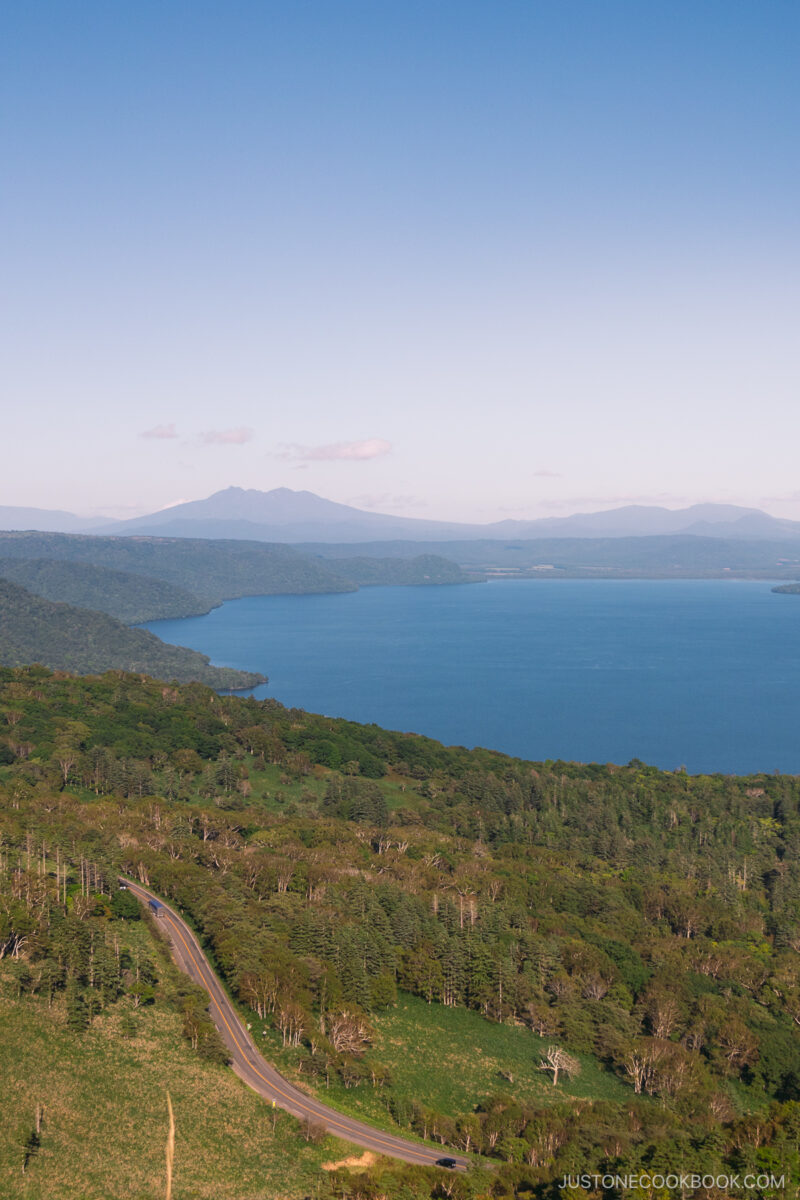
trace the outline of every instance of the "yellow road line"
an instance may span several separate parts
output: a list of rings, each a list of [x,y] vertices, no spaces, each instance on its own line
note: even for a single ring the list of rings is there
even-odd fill
[[[165,915],[180,939],[197,971],[211,1001],[215,1006],[237,1048],[244,1058],[248,1067],[273,1091],[311,1116],[315,1116],[320,1119],[319,1113],[305,1105],[302,1101],[283,1091],[259,1071],[257,1067],[248,1061],[246,1051],[241,1047],[234,1031],[231,1027],[222,1008],[213,993],[212,988],[207,985],[201,965],[197,962],[190,946],[186,941],[178,925],[166,905],[164,905]],[[370,1133],[362,1136],[368,1137],[378,1145],[397,1150],[396,1144],[385,1141],[376,1135]],[[436,1160],[432,1153],[423,1148],[418,1151],[413,1146],[409,1146],[408,1154],[418,1153],[420,1157],[430,1156],[430,1165],[435,1165]],[[325,1117],[327,1124],[343,1130],[351,1136],[344,1139],[352,1141],[352,1131],[349,1127]],[[149,896],[145,891],[144,896]]]

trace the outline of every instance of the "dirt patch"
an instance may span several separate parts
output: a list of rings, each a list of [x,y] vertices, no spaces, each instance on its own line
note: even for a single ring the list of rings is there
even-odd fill
[[[332,1171],[342,1167],[346,1167],[352,1170],[364,1170],[374,1165],[377,1160],[377,1154],[366,1150],[360,1157],[351,1156],[334,1162],[326,1162],[321,1164],[321,1168],[326,1171]]]

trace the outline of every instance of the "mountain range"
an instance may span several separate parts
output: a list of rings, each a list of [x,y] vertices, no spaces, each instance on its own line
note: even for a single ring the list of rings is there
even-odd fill
[[[0,530],[32,530],[54,532],[75,533],[107,531],[111,526],[117,524],[113,519],[100,517],[82,517],[67,511],[14,506],[0,506]]]
[[[441,540],[642,537],[674,534],[742,540],[800,540],[800,522],[776,518],[758,509],[722,504],[699,504],[676,510],[655,506],[629,505],[604,511],[530,520],[506,520],[485,524],[448,522],[370,512],[326,499],[311,492],[279,488],[266,491],[229,487],[201,500],[187,502],[140,517],[120,522],[82,518],[67,512],[0,506],[0,528],[127,536],[134,535],[226,539],[294,543],[351,543],[408,539],[420,542]]]

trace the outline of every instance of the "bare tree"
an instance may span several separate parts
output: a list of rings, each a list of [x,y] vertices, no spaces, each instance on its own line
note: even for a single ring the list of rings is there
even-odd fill
[[[328,1026],[328,1035],[335,1049],[339,1053],[362,1054],[371,1041],[371,1031],[366,1020],[361,1014],[347,1010],[329,1015]]]
[[[553,1078],[553,1086],[557,1086],[559,1074],[562,1072],[570,1078],[577,1077],[581,1071],[581,1064],[577,1059],[558,1046],[553,1046],[548,1049],[544,1059],[539,1063],[539,1069],[548,1072],[552,1072]]]

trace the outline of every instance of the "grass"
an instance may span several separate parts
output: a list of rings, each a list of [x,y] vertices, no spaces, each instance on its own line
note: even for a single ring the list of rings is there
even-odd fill
[[[367,1085],[349,1089],[332,1080],[330,1088],[316,1086],[318,1096],[334,1107],[398,1132],[383,1103],[387,1091],[453,1117],[471,1112],[480,1101],[493,1094],[502,1093],[534,1108],[574,1098],[626,1102],[633,1091],[588,1055],[580,1055],[581,1073],[574,1081],[562,1078],[554,1088],[550,1075],[537,1069],[550,1042],[519,1026],[490,1023],[474,1012],[461,1008],[449,1008],[402,994],[397,1007],[372,1018],[376,1041],[364,1060],[379,1062],[391,1072],[391,1083],[384,1091]],[[283,1050],[275,1032],[268,1029],[266,1038],[258,1038],[267,1056],[295,1079],[302,1052]]]
[[[5,977],[0,972],[0,1023],[3,1029],[3,1087],[0,1093],[0,1195],[6,1200],[51,1200],[55,1196],[79,1200],[154,1200],[165,1195],[165,1150],[168,1126],[166,1091],[171,1095],[176,1124],[173,1197],[177,1200],[299,1200],[316,1195],[322,1161],[347,1157],[352,1147],[330,1137],[318,1146],[303,1139],[296,1120],[268,1106],[240,1082],[228,1068],[203,1063],[181,1037],[181,1017],[162,1001],[136,1012],[136,1037],[124,1039],[120,1028],[130,1003],[123,999],[96,1018],[85,1034],[69,1032],[63,1005],[29,997],[16,1001]],[[45,1107],[40,1147],[22,1173],[23,1137],[30,1131],[38,1103]],[[125,926],[126,940],[143,945],[152,957],[163,961],[163,953],[141,922]]]
[[[579,1055],[582,1069],[579,1077],[553,1087],[550,1075],[538,1070],[544,1051],[553,1043],[520,1026],[489,1022],[473,1011],[427,1003],[419,998],[401,995],[398,1006],[374,1020],[377,1036],[371,1056],[390,1068],[396,1090],[442,1112],[451,1114],[469,1112],[478,1100],[497,1092],[511,1093],[519,1102],[532,1106],[549,1104],[568,1098],[626,1101],[632,1090],[611,1074],[601,1069],[594,1057]],[[513,1085],[501,1073],[513,1075]]]

